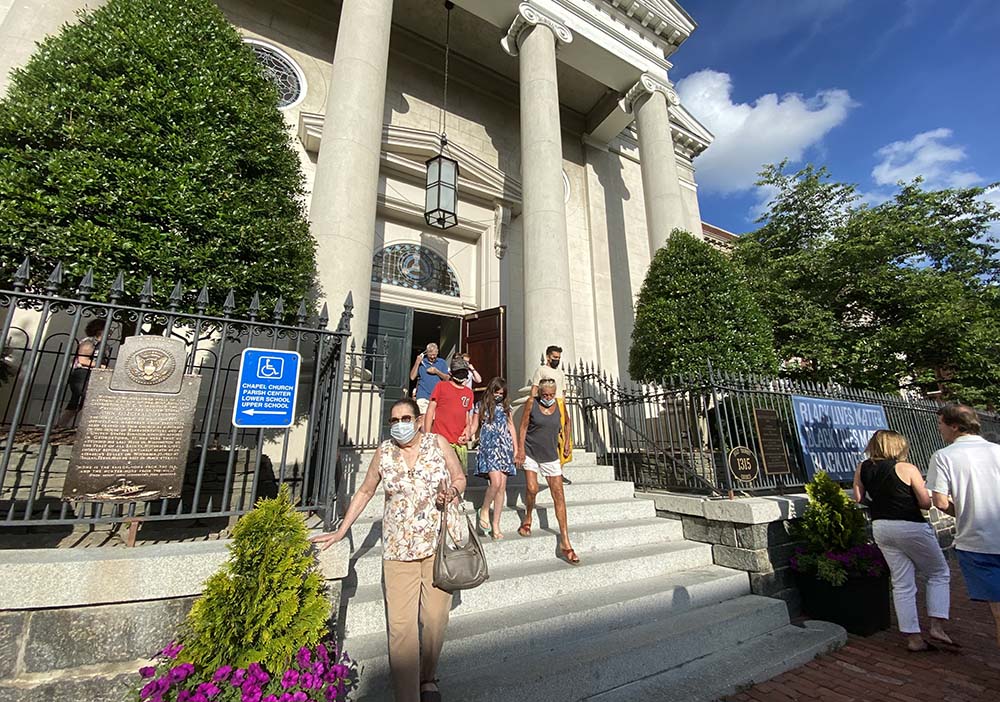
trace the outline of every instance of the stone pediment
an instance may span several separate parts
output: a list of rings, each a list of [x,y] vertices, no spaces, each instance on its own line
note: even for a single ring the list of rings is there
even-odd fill
[[[691,152],[691,157],[699,155],[714,141],[714,135],[703,125],[681,104],[670,108],[672,138],[676,143],[680,143],[683,147]]]
[[[680,5],[669,0],[602,0],[602,4],[611,6],[622,13],[631,21],[665,39],[675,47],[687,39],[697,26],[693,20]]]
[[[519,180],[507,174],[456,143],[450,141],[445,154],[459,162],[459,192],[462,197],[470,197],[494,204],[502,204],[516,211],[520,211],[521,201],[521,184]],[[381,159],[383,168],[396,174],[423,184],[426,172],[425,162],[439,153],[439,135],[435,132],[392,125],[383,125]],[[324,117],[320,114],[302,112],[299,118],[298,136],[307,152],[318,153],[321,145]]]

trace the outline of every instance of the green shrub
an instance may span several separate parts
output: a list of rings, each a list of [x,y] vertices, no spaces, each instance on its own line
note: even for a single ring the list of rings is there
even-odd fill
[[[629,372],[633,379],[643,382],[659,381],[669,375],[704,370],[710,362],[716,369],[769,373],[778,370],[769,323],[750,293],[745,281],[729,259],[706,243],[688,233],[675,230],[668,241],[654,256],[639,296],[629,358]]]
[[[246,666],[258,662],[271,672],[284,670],[300,648],[318,645],[327,631],[331,609],[307,534],[302,515],[295,511],[287,486],[283,486],[275,499],[260,499],[254,510],[242,517],[234,529],[229,561],[207,581],[203,595],[195,602],[187,621],[188,633],[180,639],[183,647],[178,661],[193,663],[199,670],[213,670],[224,665]]]
[[[804,543],[791,560],[793,570],[813,575],[836,586],[843,585],[850,576],[879,577],[887,571],[887,565],[878,547],[868,541],[867,522],[861,507],[847,496],[842,487],[822,471],[818,471],[806,486],[809,502],[801,518],[793,528],[793,535]]]
[[[134,298],[147,275],[156,277],[156,296],[163,301],[178,278],[184,284],[185,306],[191,307],[202,285],[212,290],[212,310],[219,310],[226,291],[234,287],[238,304],[246,305],[256,291],[266,300],[304,298],[314,280],[314,244],[306,221],[302,173],[283,115],[277,109],[278,95],[253,53],[212,0],[111,0],[41,44],[25,68],[14,71],[7,96],[0,103],[0,271],[11,272],[26,254],[33,258],[33,284],[40,284],[57,261],[63,262],[69,281],[78,281],[90,266],[95,270],[95,297],[105,295],[118,271],[126,272],[128,290]]]

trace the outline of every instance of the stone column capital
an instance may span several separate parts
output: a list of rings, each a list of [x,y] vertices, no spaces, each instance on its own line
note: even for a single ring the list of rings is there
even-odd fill
[[[680,99],[673,86],[669,81],[662,80],[648,73],[643,73],[633,87],[628,90],[621,102],[623,110],[628,113],[634,113],[639,102],[644,98],[659,92],[665,96],[669,105],[675,107],[680,105]]]
[[[516,57],[519,53],[519,43],[525,32],[533,27],[540,25],[547,27],[553,32],[558,45],[572,43],[573,35],[570,29],[557,17],[530,2],[521,2],[518,7],[518,11],[506,35],[500,42],[503,49],[510,55]]]

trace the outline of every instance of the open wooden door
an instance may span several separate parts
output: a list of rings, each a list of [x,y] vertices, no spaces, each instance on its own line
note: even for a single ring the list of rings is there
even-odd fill
[[[505,305],[467,315],[462,319],[462,337],[461,348],[470,354],[471,360],[482,378],[481,382],[474,387],[477,401],[492,378],[497,376],[506,378],[507,371],[506,340],[506,310]]]
[[[373,344],[377,341],[380,354],[384,354],[386,377],[382,423],[383,431],[387,431],[389,410],[396,401],[408,395],[410,385],[409,372],[413,360],[410,356],[413,320],[413,310],[410,308],[373,301],[370,308],[368,332],[368,347],[372,348]]]

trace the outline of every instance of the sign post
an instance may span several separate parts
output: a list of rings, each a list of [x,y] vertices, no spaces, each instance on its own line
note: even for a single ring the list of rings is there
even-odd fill
[[[301,359],[299,352],[248,348],[242,352],[238,385],[233,414],[233,425],[239,428],[286,428],[293,425]]]

